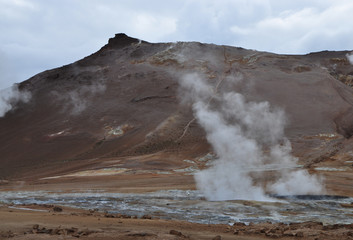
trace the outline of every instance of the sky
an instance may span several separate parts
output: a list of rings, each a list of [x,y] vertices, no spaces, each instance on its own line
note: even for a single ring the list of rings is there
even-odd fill
[[[353,0],[209,0],[64,0],[0,0],[0,89],[6,88],[17,82],[21,82],[40,72],[74,62],[97,51],[112,37],[117,33],[125,33],[130,36],[151,42],[161,42],[194,41],[234,46],[263,51],[286,54],[303,54],[311,52],[326,50],[353,50]]]

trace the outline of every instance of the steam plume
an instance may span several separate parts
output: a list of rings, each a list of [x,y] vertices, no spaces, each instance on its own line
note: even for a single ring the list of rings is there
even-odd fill
[[[306,170],[297,168],[297,159],[291,155],[291,144],[284,136],[285,114],[282,110],[271,107],[268,102],[248,102],[241,93],[227,91],[216,93],[208,82],[198,74],[187,74],[181,80],[182,88],[193,104],[194,115],[206,132],[208,141],[212,146],[217,158],[209,169],[203,170],[195,174],[196,185],[205,195],[208,200],[230,200],[234,199],[265,200],[269,199],[265,193],[269,192],[279,194],[313,194],[322,193],[323,189],[320,179],[315,176],[310,176]],[[264,170],[274,170],[278,173],[275,181],[265,184],[258,179]],[[231,81],[232,77],[226,80]]]
[[[351,53],[346,55],[347,58],[351,65],[352,64],[353,66],[353,52],[351,52]]]
[[[14,108],[18,102],[27,102],[31,99],[31,95],[29,92],[25,91],[20,91],[17,84],[12,85],[14,86],[1,90],[0,91],[0,117],[4,117],[6,113]]]
[[[98,82],[91,85],[89,85],[83,86],[78,89],[72,90],[67,92],[63,94],[59,94],[59,93],[55,91],[51,93],[57,97],[57,99],[63,102],[64,102],[64,111],[68,111],[73,115],[77,115],[83,112],[87,107],[89,103],[91,97],[97,94],[101,94],[102,93],[106,90],[106,86],[102,83]]]

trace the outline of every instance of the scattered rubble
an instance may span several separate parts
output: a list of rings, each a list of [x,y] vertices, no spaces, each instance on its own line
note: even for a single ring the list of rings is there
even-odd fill
[[[0,239],[11,238],[15,236],[15,234],[11,231],[0,231]]]
[[[32,229],[24,233],[27,234],[40,234],[59,235],[70,236],[78,238],[82,236],[87,236],[93,233],[97,233],[99,231],[94,231],[87,229],[79,229],[74,227],[68,228],[64,228],[60,226],[56,228],[52,228],[40,227],[39,224],[34,224],[36,225],[33,225]]]
[[[245,225],[244,223],[238,222],[231,225],[231,231],[236,235],[260,235],[272,238],[293,237],[311,239],[321,239],[320,237],[324,237],[323,239],[332,239],[328,237],[341,237],[338,239],[353,239],[353,230],[353,224],[342,225],[344,224],[325,225],[321,222],[314,222],[292,223],[288,224],[280,223],[262,223]]]
[[[127,236],[136,237],[157,237],[157,235],[155,234],[143,232],[138,232],[140,233],[133,233],[127,234]]]
[[[58,206],[54,206],[53,209],[54,212],[61,212],[64,210],[62,208]]]
[[[172,235],[173,235],[183,238],[188,238],[190,237],[186,236],[182,233],[178,231],[174,230],[170,230],[169,234],[170,233]]]

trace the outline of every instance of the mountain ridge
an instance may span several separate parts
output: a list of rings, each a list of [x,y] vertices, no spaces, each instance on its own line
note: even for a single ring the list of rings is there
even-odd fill
[[[288,123],[285,131],[287,136],[292,142],[294,154],[309,166],[318,161],[325,161],[337,155],[345,158],[349,157],[348,150],[352,143],[351,137],[353,133],[353,90],[342,82],[348,81],[353,75],[353,67],[346,58],[348,51],[312,53],[305,55],[280,55],[234,47],[192,42],[162,43],[150,43],[122,34],[116,34],[106,45],[96,52],[74,63],[40,73],[19,84],[19,89],[31,92],[32,98],[29,103],[19,103],[14,110],[0,119],[2,145],[0,149],[2,166],[7,166],[0,170],[0,178],[27,178],[36,175],[45,176],[49,173],[72,171],[68,164],[77,165],[77,169],[88,167],[90,159],[109,159],[139,156],[160,153],[168,159],[193,159],[212,152],[212,147],[208,144],[204,130],[194,120],[191,103],[186,101],[179,83],[185,74],[196,73],[205,79],[220,92],[232,89],[242,93],[248,101],[268,101],[272,106],[284,109],[288,117]],[[40,173],[35,173],[38,169],[42,169]]]

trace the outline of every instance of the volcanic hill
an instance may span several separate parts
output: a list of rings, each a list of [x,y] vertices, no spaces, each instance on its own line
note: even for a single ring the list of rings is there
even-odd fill
[[[133,170],[137,173],[145,171],[169,171],[188,167],[192,161],[201,168],[205,167],[200,159],[212,156],[212,148],[207,142],[205,132],[194,118],[191,105],[179,84],[185,74],[197,74],[214,87],[215,94],[230,89],[242,93],[248,101],[267,101],[274,107],[284,109],[287,120],[285,134],[292,144],[294,154],[306,168],[315,171],[314,167],[343,166],[352,159],[353,136],[353,67],[347,59],[348,51],[334,52],[326,51],[304,55],[280,55],[234,47],[192,42],[162,43],[150,43],[121,34],[116,34],[108,43],[95,53],[83,59],[68,65],[40,73],[18,85],[20,90],[30,92],[32,96],[28,103],[19,103],[0,120],[0,154],[1,158],[0,179],[40,179],[83,171],[113,168],[117,171]],[[348,185],[342,191],[353,191]],[[233,84],[230,79],[239,79]]]

